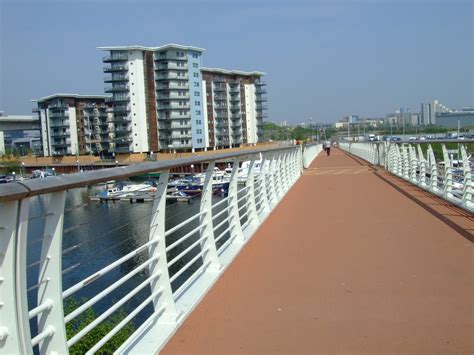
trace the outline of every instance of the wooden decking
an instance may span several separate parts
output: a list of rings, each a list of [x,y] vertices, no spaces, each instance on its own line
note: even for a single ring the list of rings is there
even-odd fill
[[[322,153],[262,225],[240,254],[163,350],[164,354],[256,353],[315,354],[325,353],[348,354],[360,353],[381,354],[393,353],[416,354],[470,354],[474,353],[473,338],[473,247],[474,221],[472,216],[385,172],[379,171],[337,149],[328,157]]]

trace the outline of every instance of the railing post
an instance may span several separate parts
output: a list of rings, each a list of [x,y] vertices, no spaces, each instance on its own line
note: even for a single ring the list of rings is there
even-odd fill
[[[436,193],[439,191],[438,182],[438,170],[436,160],[431,145],[428,145],[428,154],[430,166],[430,191],[432,191]]]
[[[28,312],[26,278],[26,243],[29,206],[29,198],[19,201],[0,203],[0,353],[9,354],[32,354],[32,348]]]
[[[419,182],[421,187],[425,188],[427,187],[426,178],[426,165],[427,163],[420,145],[419,143],[417,146],[419,160],[420,168],[419,176],[420,176]]]
[[[453,186],[453,173],[451,163],[451,161],[447,152],[445,144],[442,144],[442,148],[444,160],[444,167],[445,171],[444,178],[444,194],[445,198],[452,198],[453,196],[452,192]]]
[[[283,154],[283,159],[281,169],[281,173],[282,181],[284,189],[284,195],[288,191],[290,187],[289,178],[289,170],[288,172],[289,164],[289,156],[288,158],[289,152],[287,151],[286,150]]]
[[[462,144],[460,148],[463,162],[463,170],[464,172],[463,185],[462,205],[469,208],[472,208],[474,204],[472,200],[473,194],[473,182],[470,161],[465,148]]]
[[[63,230],[64,212],[66,196],[66,191],[61,191],[52,193],[46,215],[40,261],[38,286],[38,306],[50,304],[50,308],[37,316],[38,318],[38,338],[42,333],[45,337],[39,344],[39,351],[41,354],[52,353],[63,354],[68,352],[68,348],[64,318],[63,300],[62,295],[63,290],[62,281],[62,248]],[[35,344],[35,338],[31,341]]]
[[[150,224],[150,228],[149,241],[157,241],[149,247],[149,258],[154,260],[150,265],[149,270],[149,274],[152,279],[150,284],[151,288],[151,293],[158,295],[153,299],[154,311],[160,310],[162,306],[166,307],[164,312],[159,321],[165,323],[175,323],[178,317],[172,290],[171,285],[167,260],[165,234],[166,200],[166,196],[169,177],[169,170],[160,172],[159,181],[157,185],[157,189],[152,207],[152,216]],[[159,292],[161,289],[161,295]]]
[[[228,214],[229,218],[230,237],[233,243],[242,244],[245,242],[240,221],[238,206],[238,173],[240,161],[240,157],[236,157],[233,162],[233,166],[229,183],[228,198],[228,202],[229,210]]]
[[[271,153],[267,171],[268,184],[268,193],[267,198],[268,196],[269,206],[269,207],[271,211],[276,204],[277,202],[277,188],[275,182],[275,177],[274,173],[276,162],[276,160],[275,153]]]
[[[417,169],[419,174],[419,166],[418,162],[419,162],[416,156],[415,148],[410,145],[408,146],[409,150],[410,164],[411,170],[410,168],[411,173],[411,177],[410,178],[413,183],[417,185],[419,184],[417,176]]]
[[[275,202],[275,204],[279,202],[283,195],[283,191],[281,175],[281,166],[282,154],[281,152],[277,152],[275,156],[273,171],[272,170],[274,180]]]
[[[247,196],[245,199],[246,202],[247,220],[249,220],[251,225],[257,226],[259,221],[256,209],[255,186],[254,180],[255,164],[255,156],[252,156],[250,161],[248,173],[247,175],[248,179],[246,183],[248,187],[247,192],[246,190]]]
[[[216,272],[222,268],[221,264],[219,260],[214,235],[213,221],[212,214],[212,187],[215,161],[209,162],[206,174],[200,203],[200,211],[202,214],[200,217],[200,223],[201,227],[200,232],[200,236],[203,240],[201,243],[201,248],[203,251],[203,260],[205,264],[210,263],[206,271]]]
[[[268,168],[267,167],[267,163],[268,159],[266,154],[262,154],[261,166],[260,170],[259,179],[260,192],[259,193],[261,197],[260,198],[260,213],[264,214],[268,213],[270,209],[269,204],[267,193],[267,188],[266,177]]]

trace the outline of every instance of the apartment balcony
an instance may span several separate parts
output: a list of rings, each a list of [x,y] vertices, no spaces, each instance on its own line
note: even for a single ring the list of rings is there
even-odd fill
[[[181,115],[177,112],[171,112],[169,116],[167,117],[160,117],[159,120],[161,119],[164,120],[190,120],[191,118],[190,114],[182,115]]]
[[[184,124],[180,124],[180,123],[176,121],[172,121],[170,125],[168,125],[167,129],[191,129],[191,123]]]
[[[268,114],[265,112],[257,112],[256,118],[259,119],[268,118]]]
[[[109,100],[112,102],[126,102],[130,101],[130,99],[129,95],[115,95]]]
[[[259,111],[266,110],[269,108],[265,105],[259,104],[256,105],[256,110]]]
[[[266,82],[266,81],[261,80],[259,81],[254,83],[254,85],[259,86],[257,87],[262,87],[267,85]]]
[[[170,61],[168,60],[177,61],[187,61],[188,59],[186,54],[186,52],[184,56],[176,56],[176,54],[174,51],[170,50],[166,55],[161,55],[158,53],[156,53],[154,58],[155,62],[159,62],[160,63],[164,61]]]
[[[155,80],[158,81],[175,80],[179,80],[188,81],[189,78],[187,74],[183,75],[178,75],[178,73],[173,73],[168,72],[164,73],[159,73],[156,76]]]
[[[52,120],[57,119],[69,118],[69,113],[67,112],[59,112],[55,113],[51,113],[47,116]]]
[[[226,101],[227,103],[227,96],[225,95],[214,95],[214,101],[218,102],[222,101]]]
[[[227,105],[223,104],[216,104],[213,106],[215,111],[220,111],[224,110],[227,111],[229,107]]]
[[[218,121],[215,126],[216,126],[217,129],[224,128],[226,128],[226,130],[229,126],[229,122],[226,120],[222,121]]]
[[[113,106],[112,112],[117,113],[126,113],[130,112],[130,108],[129,108],[126,106],[122,106],[118,105],[120,106]]]
[[[191,132],[180,134],[182,133],[177,133],[173,132],[170,137],[172,138],[170,139],[188,139],[192,138],[192,136]]]
[[[71,145],[71,143],[67,141],[53,141],[51,144],[51,146],[56,148],[57,147],[70,147]]]
[[[189,90],[189,86],[187,82],[179,82],[184,85],[178,85],[178,83],[170,83],[167,85],[158,85],[156,90],[159,91],[179,90]]]
[[[257,95],[256,98],[256,102],[265,102],[267,101],[267,97],[263,95]]]
[[[190,106],[189,104],[187,105],[160,105],[157,109],[158,111],[175,110],[190,110]]]
[[[157,101],[170,100],[189,100],[190,98],[190,96],[188,94],[184,95],[178,95],[174,94],[166,95],[159,94],[158,96],[157,94]]]
[[[216,77],[214,78],[213,78],[212,82],[215,83],[225,83],[225,81],[224,77]]]
[[[240,87],[230,86],[229,91],[231,93],[236,94],[240,94]]]
[[[169,63],[166,65],[163,64],[165,63],[160,63],[160,65],[155,68],[155,71],[159,72],[164,71],[173,70],[184,71],[188,71],[188,67],[187,63],[181,62],[179,63],[183,63],[183,66],[179,66],[174,63]]]
[[[238,95],[232,95],[229,97],[229,101],[233,103],[237,103],[240,102],[240,96]]]
[[[104,82],[107,83],[121,82],[128,81],[129,79],[128,75],[119,75],[121,76],[104,77]]]
[[[214,85],[213,90],[215,92],[226,92],[227,90],[227,86],[225,85]]]
[[[48,108],[51,109],[67,109],[70,107],[66,104],[61,102],[56,102],[48,105]]]
[[[122,54],[114,53],[114,54],[107,56],[102,57],[102,61],[105,63],[109,62],[126,61],[128,60],[128,58],[127,54]]]
[[[263,86],[257,86],[256,89],[256,94],[267,94],[267,91],[265,87]]]
[[[129,88],[129,86],[127,85],[116,85],[111,87],[107,87],[103,90],[107,93],[124,92],[128,92]]]
[[[50,125],[51,128],[59,128],[70,127],[69,119],[64,121],[52,122]]]
[[[240,122],[232,122],[231,127],[234,129],[239,129],[239,131],[242,127],[242,123]]]
[[[52,132],[51,131],[50,136],[53,138],[57,137],[58,138],[70,137],[70,132],[68,131],[65,132]]]
[[[105,73],[122,72],[128,71],[128,67],[124,65],[118,65],[120,66],[104,67],[103,70]]]

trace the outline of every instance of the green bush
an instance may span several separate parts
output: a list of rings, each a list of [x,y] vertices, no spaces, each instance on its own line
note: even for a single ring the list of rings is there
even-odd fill
[[[80,340],[69,349],[71,354],[84,354],[98,342],[120,322],[126,317],[126,311],[121,307],[119,310],[95,327]],[[97,352],[97,354],[111,354],[123,344],[128,339],[135,329],[133,324],[129,322],[102,347]],[[66,324],[66,329],[67,339],[71,338],[95,319],[95,313],[93,309],[89,308],[73,320]],[[64,310],[65,315],[69,314],[78,307],[78,302],[73,297],[65,301]]]

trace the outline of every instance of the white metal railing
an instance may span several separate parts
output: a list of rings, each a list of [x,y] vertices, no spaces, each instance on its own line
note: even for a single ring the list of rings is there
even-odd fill
[[[129,302],[134,301],[131,311],[86,352],[91,354],[96,352],[140,313],[148,309],[147,315],[134,332],[115,352],[153,353],[159,350],[195,307],[267,216],[301,175],[303,165],[308,165],[321,150],[320,144],[305,147],[297,146],[219,154],[140,164],[91,172],[11,183],[0,186],[0,353],[68,353],[72,347]],[[65,245],[69,234],[76,229],[85,227],[80,224],[64,228],[64,222],[71,214],[80,213],[85,203],[68,206],[67,197],[70,190],[112,180],[117,180],[151,171],[159,171],[160,175],[152,206],[145,216],[133,216],[141,223],[149,221],[149,227],[141,234],[140,243],[132,234],[133,249],[123,253],[108,253],[109,249],[100,250],[100,239],[128,227],[127,224],[114,226],[91,239],[97,244],[97,252],[91,257],[99,267],[85,276],[79,272],[88,259],[81,252],[81,242],[75,245]],[[199,210],[190,217],[170,225],[166,202],[167,187],[171,169],[191,164],[207,164],[205,182],[200,198]],[[214,166],[217,161],[232,162],[228,196],[213,201],[212,188]],[[99,303],[106,303],[105,310],[71,335],[65,329]],[[66,315],[64,309],[64,302],[79,295],[86,289],[90,291],[87,298]],[[242,161],[249,161],[246,183],[244,187],[238,185],[239,167]],[[138,280],[118,300],[112,301],[110,296],[134,280]],[[40,201],[41,213],[30,216],[33,199]],[[28,233],[28,228],[36,228],[39,220],[43,222],[40,232]],[[260,172],[255,172],[256,160],[260,160]],[[124,271],[117,276],[117,270]]]
[[[440,143],[443,157],[437,161],[431,144],[427,144],[427,149],[424,153],[421,144],[393,143],[345,143],[340,143],[340,148],[375,165],[380,165],[392,173],[408,181],[469,211],[474,213],[474,201],[473,197],[474,185],[471,158],[467,153],[465,145],[459,142],[459,151],[460,159],[452,160],[444,143]]]

